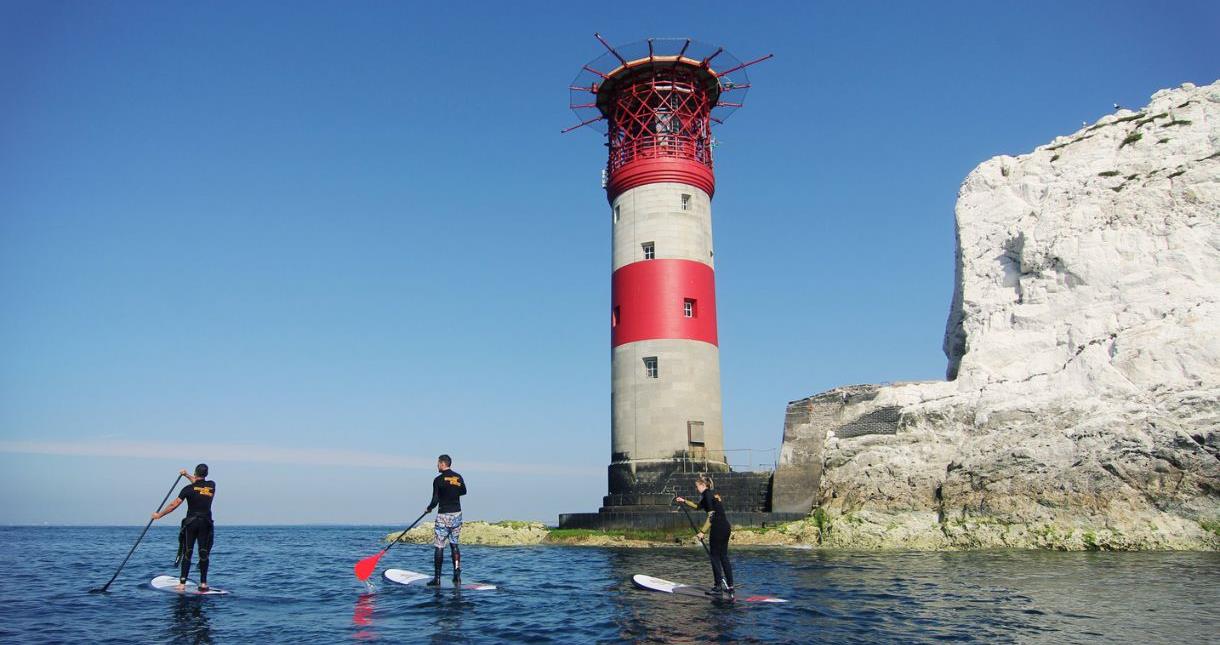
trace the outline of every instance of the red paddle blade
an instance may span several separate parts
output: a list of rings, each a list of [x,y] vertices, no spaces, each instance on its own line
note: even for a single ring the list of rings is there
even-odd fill
[[[363,559],[357,562],[354,566],[355,575],[359,580],[364,581],[368,579],[374,572],[379,560],[386,551],[382,550],[376,554]]]

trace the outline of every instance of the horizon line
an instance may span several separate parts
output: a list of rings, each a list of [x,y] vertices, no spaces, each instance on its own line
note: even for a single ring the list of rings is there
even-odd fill
[[[355,450],[286,448],[261,444],[222,443],[209,445],[206,450],[209,463],[238,462],[273,463],[302,465],[425,470],[435,469],[436,460]],[[115,458],[164,459],[182,460],[184,455],[189,454],[197,457],[201,447],[195,444],[154,441],[119,441],[93,440],[72,442],[62,441],[24,441],[0,440],[0,453]],[[553,475],[604,476],[604,466],[571,466],[472,460],[461,464],[464,469],[486,472],[539,475],[543,473]]]

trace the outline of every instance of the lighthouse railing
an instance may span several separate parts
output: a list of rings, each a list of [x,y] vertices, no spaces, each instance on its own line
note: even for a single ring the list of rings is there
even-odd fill
[[[695,136],[679,134],[652,134],[620,141],[612,141],[607,166],[611,173],[629,163],[638,159],[673,158],[681,158],[695,160],[709,167],[713,166],[711,152],[705,136]]]
[[[637,461],[668,461],[677,462],[680,466],[680,472],[689,473],[707,472],[726,465],[735,472],[772,472],[776,469],[778,448],[759,449],[755,448],[721,449],[720,450],[702,449],[686,450],[661,456],[649,457],[631,457]]]
[[[777,448],[762,449],[750,448],[740,448],[738,449],[728,449],[717,451],[706,451],[710,453],[719,453],[723,456],[723,460],[733,471],[770,472],[775,470],[777,461]]]

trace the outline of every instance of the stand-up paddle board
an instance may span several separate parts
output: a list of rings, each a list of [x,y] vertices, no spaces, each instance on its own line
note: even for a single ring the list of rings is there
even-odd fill
[[[643,589],[667,593],[705,598],[720,598],[729,599],[724,594],[713,592],[705,588],[688,585],[636,573],[632,578],[633,584]],[[759,595],[743,595],[734,597],[735,601],[763,603],[787,603],[786,599],[771,596]]]
[[[432,580],[433,576],[408,570],[398,569],[388,569],[383,572],[384,579],[395,584],[423,588],[427,588],[426,583]],[[459,588],[463,590],[482,591],[497,589],[496,585],[474,582],[464,582],[456,586],[448,576],[442,576],[439,589],[450,589]]]
[[[228,595],[227,591],[211,587],[201,592],[196,582],[189,580],[186,582],[184,590],[178,590],[177,586],[179,582],[179,578],[173,576],[161,575],[151,580],[150,586],[156,590],[185,595],[194,595],[198,596],[211,595]]]

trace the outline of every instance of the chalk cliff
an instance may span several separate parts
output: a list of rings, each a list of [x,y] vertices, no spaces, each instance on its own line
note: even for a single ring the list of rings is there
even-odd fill
[[[957,239],[956,284],[944,340],[948,382],[842,387],[789,405],[781,462],[774,481],[774,510],[815,510],[817,535],[825,546],[947,548],[1005,546],[1059,548],[1219,548],[1220,532],[1220,84],[1185,86],[1156,93],[1140,112],[1121,110],[1021,157],[994,157],[976,168],[962,184],[956,208]]]

